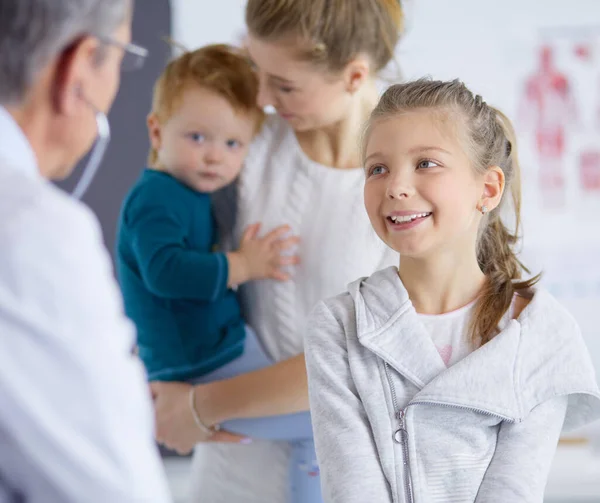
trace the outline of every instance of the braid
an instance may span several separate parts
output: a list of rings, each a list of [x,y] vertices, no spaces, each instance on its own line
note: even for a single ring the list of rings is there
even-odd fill
[[[471,339],[476,346],[484,344],[496,335],[500,321],[511,305],[515,292],[529,288],[539,281],[540,275],[520,282],[523,272],[530,272],[518,258],[514,248],[517,244],[520,224],[520,206],[521,198],[520,189],[519,168],[516,153],[514,132],[509,120],[504,114],[483,102],[481,108],[487,108],[492,120],[489,129],[495,133],[490,137],[488,165],[498,165],[504,172],[508,191],[511,195],[515,213],[515,231],[511,233],[500,217],[500,208],[496,208],[487,218],[478,243],[477,257],[480,268],[487,278],[486,285],[476,305],[471,324]]]
[[[497,327],[505,312],[509,309],[516,289],[520,289],[525,286],[514,282],[520,278],[524,267],[518,259],[513,250],[513,246],[517,243],[518,237],[507,229],[497,214],[492,213],[486,226],[480,238],[477,257],[480,268],[487,277],[487,283],[476,306],[471,328],[473,341],[480,345],[490,341],[496,333]]]

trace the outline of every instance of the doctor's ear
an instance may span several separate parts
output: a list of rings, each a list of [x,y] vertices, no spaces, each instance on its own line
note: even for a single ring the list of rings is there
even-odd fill
[[[89,62],[94,60],[98,45],[98,41],[92,37],[82,37],[71,44],[68,48],[64,50],[55,63],[52,88],[53,104],[58,113],[70,116],[76,114],[81,103],[81,99],[84,95],[84,85],[94,77],[94,66]]]

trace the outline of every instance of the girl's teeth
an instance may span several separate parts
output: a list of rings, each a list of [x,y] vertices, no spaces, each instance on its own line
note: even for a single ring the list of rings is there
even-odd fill
[[[405,223],[410,222],[418,218],[422,218],[426,217],[430,215],[430,213],[421,213],[417,214],[404,216],[394,216],[390,217],[393,222],[396,223]]]

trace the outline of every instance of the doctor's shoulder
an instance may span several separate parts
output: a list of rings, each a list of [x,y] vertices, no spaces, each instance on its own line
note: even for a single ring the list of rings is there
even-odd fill
[[[50,184],[48,184],[36,193],[33,201],[20,217],[22,221],[20,238],[25,240],[29,237],[39,243],[45,244],[44,251],[58,255],[68,256],[74,254],[71,247],[75,247],[78,253],[84,252],[87,247],[104,249],[103,239],[99,221],[96,216],[87,205],[73,198],[58,188]]]
[[[65,310],[61,304],[89,300],[89,293],[81,296],[77,293],[84,286],[93,290],[95,281],[105,286],[108,277],[112,274],[109,256],[105,248],[98,219],[88,207],[46,182],[37,182],[25,188],[21,185],[14,195],[9,195],[3,202],[10,200],[11,207],[0,205],[8,212],[0,225],[0,267],[3,271],[5,293],[11,297],[18,296],[19,303],[47,303],[38,307],[46,314],[54,308],[57,315]]]

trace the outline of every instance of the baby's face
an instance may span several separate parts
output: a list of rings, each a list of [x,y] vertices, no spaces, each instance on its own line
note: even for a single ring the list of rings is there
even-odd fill
[[[208,193],[214,192],[231,183],[239,174],[256,128],[256,119],[250,115],[246,115],[236,112],[226,99],[210,90],[200,87],[193,87],[186,90],[178,108],[166,123],[157,126],[151,136],[152,143],[158,154],[158,162],[160,167],[186,185],[199,192]]]

